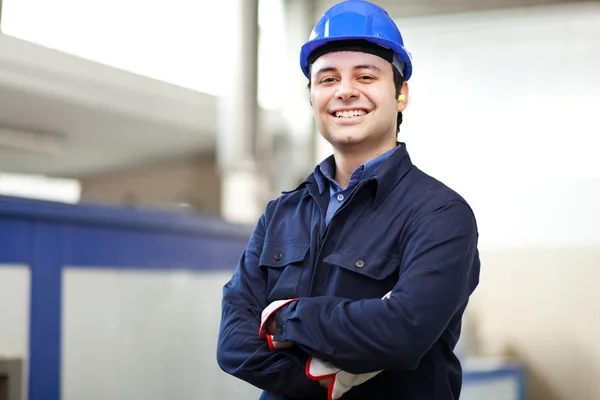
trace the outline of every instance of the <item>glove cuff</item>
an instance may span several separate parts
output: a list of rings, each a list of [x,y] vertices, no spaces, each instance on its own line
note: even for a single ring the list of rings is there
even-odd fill
[[[341,370],[319,359],[309,356],[309,357],[306,363],[305,372],[306,375],[309,379],[318,381],[331,378],[332,380],[329,385],[328,388],[327,400],[338,400],[339,398],[334,398],[333,394],[336,382],[336,376]]]
[[[332,365],[318,359],[309,356],[305,368],[305,372],[306,376],[312,380],[321,380],[331,378],[335,378],[335,375],[341,370],[333,366]]]

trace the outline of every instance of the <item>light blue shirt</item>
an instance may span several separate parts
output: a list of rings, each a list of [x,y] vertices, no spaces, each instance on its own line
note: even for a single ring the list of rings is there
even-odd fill
[[[401,145],[396,147],[358,166],[351,175],[346,189],[342,189],[341,185],[335,180],[335,164],[332,156],[318,165],[315,170],[315,177],[319,187],[324,187],[328,188],[330,195],[330,199],[325,218],[326,225],[328,225],[335,212],[342,206],[356,188],[361,181],[369,179],[377,168]]]

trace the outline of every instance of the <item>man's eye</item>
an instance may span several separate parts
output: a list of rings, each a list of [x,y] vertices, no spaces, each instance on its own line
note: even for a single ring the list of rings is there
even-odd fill
[[[358,79],[365,80],[373,80],[373,77],[369,76],[362,76]]]
[[[334,81],[334,78],[330,77],[326,78],[324,78],[319,82],[322,83],[330,83]]]

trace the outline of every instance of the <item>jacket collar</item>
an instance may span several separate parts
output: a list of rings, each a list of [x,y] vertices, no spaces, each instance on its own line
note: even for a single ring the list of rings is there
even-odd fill
[[[412,169],[413,165],[407,150],[407,147],[405,143],[398,143],[399,148],[376,170],[372,179],[373,179],[376,185],[376,194],[374,202],[375,209],[379,207],[381,203],[385,200],[398,185],[408,172]]]
[[[369,180],[373,185],[375,192],[374,207],[378,208],[381,203],[387,198],[397,185],[413,166],[412,162],[408,153],[406,144],[402,142],[397,142],[398,147],[373,173]],[[323,189],[319,187],[313,171],[309,176],[294,189],[283,193],[291,193],[302,189],[308,186],[314,186],[320,194]],[[333,154],[324,161],[329,162],[333,162]]]

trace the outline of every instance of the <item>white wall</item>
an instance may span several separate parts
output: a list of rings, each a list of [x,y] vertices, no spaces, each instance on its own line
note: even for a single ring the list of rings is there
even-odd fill
[[[600,100],[600,3],[586,3],[573,5],[459,15],[399,22],[406,44],[413,54],[415,72],[410,84],[412,101],[405,115],[406,124],[400,138],[407,141],[416,164],[461,192],[471,201],[479,217],[483,246],[544,244],[570,242],[600,242],[600,231],[589,228],[600,221],[600,213],[593,212],[600,195],[596,189],[600,175],[600,162],[595,153],[600,141],[600,121],[596,116]],[[552,218],[555,229],[547,229],[541,224]],[[580,207],[570,207],[576,198],[583,202]],[[515,223],[522,227],[515,233]],[[564,183],[567,189],[558,189]]]
[[[259,398],[259,392],[254,388],[222,372],[216,362],[216,346],[221,307],[221,290],[231,273],[197,273],[178,271],[144,271],[97,269],[71,269],[63,272],[62,400],[122,400],[141,399],[154,400],[171,399],[184,400],[209,399],[230,399],[251,400]]]

